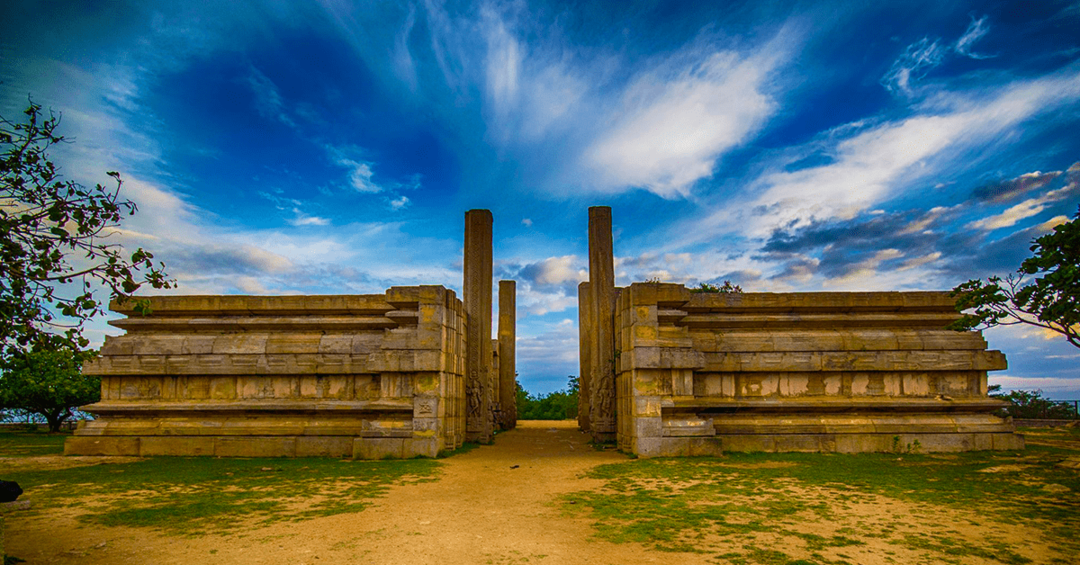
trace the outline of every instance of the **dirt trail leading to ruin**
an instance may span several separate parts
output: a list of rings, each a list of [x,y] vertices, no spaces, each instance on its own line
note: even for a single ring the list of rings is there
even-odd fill
[[[614,451],[595,451],[572,422],[522,422],[518,429],[499,435],[494,444],[443,460],[438,481],[394,487],[388,494],[360,513],[318,518],[296,523],[280,523],[228,535],[212,535],[190,538],[170,536],[140,529],[96,526],[77,522],[73,516],[55,515],[9,525],[7,543],[8,553],[26,559],[28,563],[173,564],[208,563],[267,564],[398,564],[489,563],[497,565],[525,563],[628,565],[670,562],[672,554],[648,550],[634,543],[615,544],[594,538],[592,524],[587,518],[568,516],[562,511],[561,495],[601,487],[601,481],[581,478],[588,468],[627,459]],[[708,563],[705,555],[680,554],[680,563]]]

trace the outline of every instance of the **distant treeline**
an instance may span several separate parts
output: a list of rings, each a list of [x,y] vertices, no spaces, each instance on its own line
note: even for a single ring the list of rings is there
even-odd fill
[[[1001,385],[989,385],[988,390],[989,396],[1009,402],[1007,406],[998,411],[1000,416],[1009,416],[1020,419],[1076,419],[1080,416],[1077,412],[1077,401],[1055,401],[1045,398],[1040,390],[1031,391],[1021,390],[1015,390],[1007,393],[1001,392]]]
[[[529,393],[518,383],[517,394],[518,420],[553,420],[576,419],[578,410],[578,382],[576,376],[569,376],[567,389],[560,390],[544,395],[534,395]]]

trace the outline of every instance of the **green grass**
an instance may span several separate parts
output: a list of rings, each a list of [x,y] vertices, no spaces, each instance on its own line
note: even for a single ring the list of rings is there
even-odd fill
[[[74,508],[82,520],[109,526],[143,526],[181,534],[233,531],[270,523],[362,511],[375,498],[383,496],[391,485],[436,480],[440,463],[430,459],[371,461],[353,461],[323,458],[287,459],[263,459],[159,457],[121,464],[102,464],[61,469],[37,469],[22,466],[6,471],[0,468],[4,479],[17,481],[34,503],[34,510],[59,507]],[[5,434],[0,437],[6,452],[25,456],[62,453],[62,438],[37,434]]]
[[[24,457],[50,455],[63,455],[63,445],[66,438],[70,436],[71,432],[60,432],[56,434],[49,434],[43,431],[19,431],[4,429],[0,429],[0,457]]]
[[[1066,555],[1080,553],[1080,471],[1060,465],[1067,458],[1080,456],[1080,449],[1056,445],[1032,445],[1026,451],[923,455],[903,454],[733,454],[720,458],[635,460],[596,467],[587,476],[606,481],[602,489],[564,495],[568,512],[585,512],[594,519],[597,536],[613,542],[637,542],[665,551],[719,551],[715,558],[717,563],[856,563],[847,552],[878,538],[895,547],[915,551],[933,561],[962,563],[968,557],[994,562],[1019,565],[1032,561],[999,540],[964,538],[948,522],[932,526],[932,533],[908,532],[904,523],[860,520],[861,505],[900,501],[927,513],[926,521],[936,519],[935,510],[945,509],[972,517],[973,525],[1026,523],[1040,528],[1052,546]],[[797,559],[756,540],[777,540],[801,549]],[[1043,431],[1045,441],[1080,437],[1075,430]],[[856,527],[838,528],[834,525],[850,523]],[[1003,466],[998,472],[981,472]]]

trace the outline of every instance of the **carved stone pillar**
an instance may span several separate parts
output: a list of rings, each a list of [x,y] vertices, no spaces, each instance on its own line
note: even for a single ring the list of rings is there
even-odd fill
[[[589,282],[581,282],[578,287],[579,343],[579,388],[578,419],[579,429],[584,432],[590,432],[590,382],[593,329],[591,319],[591,313],[590,286]]]
[[[499,284],[499,304],[498,343],[500,363],[499,368],[499,383],[501,415],[501,427],[506,430],[513,429],[516,425],[517,415],[516,398],[516,283],[512,280],[501,280]]]
[[[593,330],[591,338],[595,344],[591,355],[590,388],[590,428],[594,441],[614,441],[616,437],[615,410],[614,307],[615,294],[611,211],[610,207],[589,207],[589,288]]]
[[[466,440],[487,443],[492,442],[493,433],[491,417],[492,357],[491,335],[492,277],[492,216],[489,210],[478,209],[466,212],[465,219],[464,269],[463,294],[467,328],[466,337]]]

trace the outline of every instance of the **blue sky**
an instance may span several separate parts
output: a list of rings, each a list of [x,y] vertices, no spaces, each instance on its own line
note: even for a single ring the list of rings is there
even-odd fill
[[[0,114],[14,118],[28,98],[63,115],[62,133],[75,142],[53,152],[68,176],[89,185],[104,181],[108,169],[123,172],[125,193],[140,206],[117,238],[155,251],[186,294],[377,293],[392,285],[441,284],[460,291],[464,210],[489,207],[495,217],[495,277],[518,280],[518,372],[533,393],[560,389],[577,370],[576,284],[587,277],[587,206],[613,207],[617,284],[654,278],[693,285],[730,279],[748,291],[949,289],[965,279],[1012,272],[1027,254],[1030,241],[1078,212],[1080,188],[1080,2],[465,2],[48,2],[9,0],[0,7]],[[1064,341],[1021,326],[985,332],[991,347],[1006,352],[1011,367],[990,377],[1007,388],[1040,389],[1055,398],[1080,398],[1080,353]],[[115,330],[97,322],[92,337]]]

